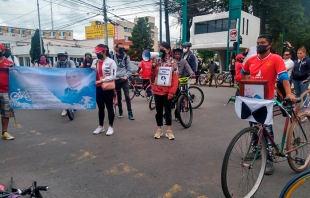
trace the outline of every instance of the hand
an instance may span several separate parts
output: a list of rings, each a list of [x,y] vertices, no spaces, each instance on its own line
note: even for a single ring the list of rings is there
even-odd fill
[[[286,42],[288,47],[291,48],[292,47],[291,43],[287,41],[288,42]]]
[[[173,98],[173,94],[168,94],[168,100],[171,100]]]
[[[100,81],[95,81],[95,84],[101,84],[102,82],[102,80],[98,80]]]
[[[94,70],[96,70],[96,67],[92,66],[90,68]]]
[[[125,77],[121,77],[121,80],[125,81],[126,79],[127,81],[127,77],[123,76]]]
[[[291,93],[292,94],[290,94],[285,97],[289,98],[294,104],[296,101],[296,96],[295,95]]]
[[[194,73],[190,75],[190,78],[195,78],[196,77]]]
[[[249,52],[251,50],[248,48],[247,47],[246,52]]]

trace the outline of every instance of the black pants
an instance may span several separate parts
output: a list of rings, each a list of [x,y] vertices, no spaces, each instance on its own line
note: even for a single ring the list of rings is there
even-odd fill
[[[129,95],[129,87],[128,80],[123,81],[123,80],[120,79],[115,81],[116,89],[117,93],[119,113],[122,114],[123,114],[122,103],[122,98],[121,89],[123,89],[123,93],[124,93],[127,106],[128,114],[132,114],[131,103]]]
[[[200,75],[200,70],[198,70],[195,72],[196,78],[196,82],[194,83],[198,84],[198,82]]]
[[[230,71],[232,78],[232,85],[234,85],[235,71],[236,70],[230,70]]]
[[[212,84],[212,81],[215,75],[215,73],[210,73],[207,75],[210,75],[209,80],[209,86],[213,85]]]
[[[163,111],[165,108],[165,113],[166,125],[171,126],[172,122],[171,108],[171,104],[172,100],[168,100],[168,95],[156,95],[155,93],[155,98],[156,112],[157,112],[155,116],[157,124],[157,126],[163,126]]]
[[[106,107],[108,112],[109,126],[113,127],[114,117],[115,116],[113,108],[113,102],[114,90],[110,90],[104,91],[101,87],[97,87],[96,90],[96,101],[99,109],[98,113],[99,121],[99,125],[102,126],[103,126],[105,115],[105,105]]]
[[[149,89],[145,90],[147,94],[146,93],[147,97],[148,97],[152,95],[152,91],[150,86],[148,85],[150,85],[149,81],[150,83],[149,79],[143,79],[143,83],[142,81],[143,85],[143,89],[146,89],[148,86],[148,88]]]

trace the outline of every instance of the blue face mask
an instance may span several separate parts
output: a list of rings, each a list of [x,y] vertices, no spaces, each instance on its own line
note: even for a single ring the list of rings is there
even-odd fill
[[[7,58],[11,56],[11,52],[10,51],[6,51],[4,54],[5,57]]]

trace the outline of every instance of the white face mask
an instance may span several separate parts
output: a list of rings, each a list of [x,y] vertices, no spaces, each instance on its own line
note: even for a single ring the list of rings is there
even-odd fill
[[[184,48],[183,51],[185,53],[189,50],[186,48]]]

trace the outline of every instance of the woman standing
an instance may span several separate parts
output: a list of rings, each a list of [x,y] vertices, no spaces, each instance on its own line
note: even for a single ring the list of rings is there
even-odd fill
[[[292,74],[294,87],[296,92],[296,97],[300,97],[300,95],[308,89],[309,83],[302,84],[302,82],[308,78],[309,77],[310,69],[310,58],[306,56],[306,50],[303,46],[302,48],[298,49],[297,54],[298,59],[294,61],[294,68]],[[303,99],[306,100],[306,98]]]
[[[235,59],[233,59],[232,58],[231,63],[229,67],[230,70],[232,83],[231,87],[234,87],[235,73],[236,75],[235,66]]]
[[[92,54],[90,52],[86,52],[85,54],[85,58],[80,67],[78,68],[90,68],[92,64],[93,60],[92,58]]]
[[[40,56],[40,60],[37,62],[36,62],[34,66],[37,67],[51,68],[52,67],[47,57],[47,55],[43,54],[41,55]]]
[[[160,61],[153,59],[152,62],[153,63],[150,75],[151,82],[151,86],[155,97],[156,112],[157,112],[155,116],[158,128],[154,136],[155,139],[159,139],[163,134],[161,127],[163,126],[163,111],[165,108],[165,114],[167,129],[166,133],[166,137],[170,140],[174,140],[175,138],[171,129],[172,120],[171,111],[171,104],[174,93],[175,94],[178,87],[178,65],[176,60],[171,57],[172,54],[170,44],[167,42],[163,42],[160,47],[160,52],[162,53],[162,57]],[[173,72],[171,78],[172,78],[170,86],[160,86],[155,84],[155,79],[158,73],[159,67],[173,67]]]
[[[96,70],[96,100],[99,110],[98,114],[99,120],[99,125],[92,134],[98,135],[97,134],[104,132],[105,105],[106,106],[108,113],[109,126],[106,135],[109,136],[114,133],[113,125],[115,113],[114,115],[113,104],[114,89],[110,90],[103,90],[100,83],[114,81],[116,76],[116,64],[114,60],[110,59],[109,50],[108,46],[102,44],[98,44],[95,48],[94,52],[96,53],[98,59],[95,59],[92,64],[91,68]]]

